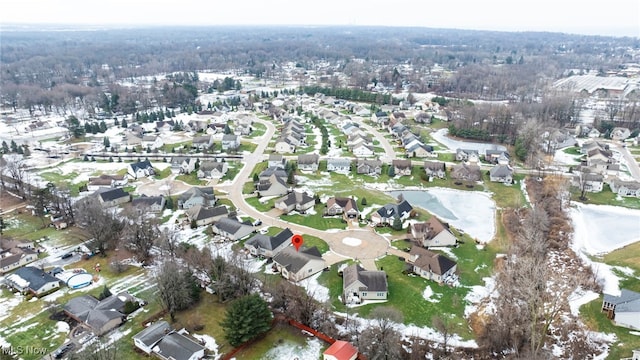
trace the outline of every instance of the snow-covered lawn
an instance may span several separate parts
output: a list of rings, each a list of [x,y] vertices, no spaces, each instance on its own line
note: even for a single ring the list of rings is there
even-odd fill
[[[444,128],[445,129],[440,129],[433,133],[431,133],[431,137],[451,150],[455,151],[458,148],[476,150],[481,154],[485,154],[487,150],[507,150],[504,146],[494,144],[477,142],[460,141],[452,139],[447,137],[448,129]]]
[[[491,199],[489,194],[481,192],[466,191],[444,188],[429,188],[429,189],[418,191],[413,190],[405,191],[394,191],[389,194],[396,197],[401,194],[413,207],[418,206],[427,210],[455,227],[463,230],[472,237],[482,242],[489,242],[494,238],[496,230],[496,217],[495,213],[496,207],[495,202]]]
[[[306,340],[306,344],[302,346],[292,342],[286,341],[277,345],[266,353],[262,358],[264,360],[299,359],[317,359],[321,357],[324,344],[322,341],[316,338],[311,338]]]
[[[362,242],[360,239],[348,237],[345,237],[342,241],[343,244],[356,247],[356,246],[360,246]]]

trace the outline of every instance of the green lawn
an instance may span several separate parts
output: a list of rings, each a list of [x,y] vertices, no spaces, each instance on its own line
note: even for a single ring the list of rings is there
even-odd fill
[[[75,172],[71,172],[63,176],[61,173],[50,171],[52,172],[44,172],[39,174],[43,180],[50,182],[56,185],[56,186],[60,186],[60,184],[65,183],[65,184],[70,183],[73,179],[77,178],[79,174]]]
[[[169,144],[164,144],[160,150],[165,152],[168,153],[172,153],[172,149],[176,152],[178,152],[178,149],[184,146],[186,153],[190,150],[192,145],[192,141],[191,140],[189,141],[181,142]]]
[[[208,182],[203,180],[202,180],[197,177],[197,172],[193,171],[195,172],[193,172],[189,174],[184,174],[176,176],[176,180],[180,180],[186,183],[191,185],[198,186],[204,185]]]
[[[240,359],[264,359],[271,360],[272,358],[267,355],[270,350],[279,346],[287,346],[304,347],[307,339],[299,330],[291,326],[284,324],[278,324],[253,344],[245,349],[235,354],[233,358]],[[329,344],[322,343],[326,345],[320,350],[325,351]],[[322,360],[322,354],[320,353],[317,359]],[[311,360],[315,359],[307,359]]]
[[[609,353],[606,360],[618,360],[625,357],[630,357],[633,349],[640,349],[640,336],[629,334],[630,330],[622,327],[615,326],[606,316],[601,310],[603,300],[601,295],[599,298],[581,307],[580,310],[581,317],[592,330],[609,334],[614,333],[617,339],[609,348]]]
[[[239,147],[237,151],[237,153],[242,153],[246,151],[252,153],[254,152],[257,147],[257,144],[243,141]]]
[[[259,137],[265,134],[267,129],[265,125],[259,122],[255,122],[251,125],[252,131],[248,136],[245,137],[250,138],[254,138]]]
[[[298,214],[290,215],[283,215],[279,217],[283,220],[302,225],[321,230],[334,229],[345,229],[346,225],[341,218],[329,217],[324,217],[322,216],[325,206],[324,204],[319,204],[315,205],[315,214],[302,215]]]
[[[581,156],[584,155],[580,152],[580,148],[578,147],[569,147],[562,150],[565,154]]]
[[[168,167],[163,170],[160,171],[156,169],[154,169],[155,171],[154,179],[159,180],[161,180],[167,178],[172,174],[171,167]]]
[[[491,182],[485,172],[483,175],[483,180],[486,187],[492,194],[492,198],[496,203],[497,206],[501,208],[520,208],[526,205],[526,200],[519,183],[525,179],[525,175],[517,174],[514,175],[514,184],[510,185],[506,185],[496,182]]]
[[[231,162],[227,162],[228,167],[227,172],[220,180],[221,182],[228,180],[233,181],[239,172],[241,170],[242,166],[240,162],[233,162],[229,161]]]
[[[319,250],[322,255],[330,249],[328,244],[323,240],[317,237],[311,235],[303,234],[304,243],[303,246],[309,248],[313,247],[314,245]]]
[[[257,210],[262,212],[266,212],[272,209],[276,200],[277,199],[272,199],[268,201],[265,203],[261,203],[259,202],[259,198],[255,197],[249,197],[251,198],[246,198],[247,203],[253,207]]]
[[[438,153],[437,156],[437,160],[445,162],[451,162],[455,161],[455,154],[453,153]]]
[[[588,200],[579,200],[580,192],[578,188],[574,187],[571,188],[571,200],[589,204],[618,206],[634,209],[640,209],[640,198],[626,197],[617,198],[617,194],[613,193],[609,185],[605,183],[601,192],[594,193],[588,192],[585,194]]]
[[[245,194],[250,194],[254,193],[256,189],[254,184],[253,181],[248,181],[243,184],[243,189],[242,193]]]
[[[636,273],[640,273],[640,242],[637,242],[627,246],[609,253],[604,256],[604,262],[611,265],[622,266],[626,266],[634,269]]]

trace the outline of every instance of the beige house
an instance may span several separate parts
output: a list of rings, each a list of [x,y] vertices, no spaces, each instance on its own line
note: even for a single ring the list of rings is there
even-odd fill
[[[457,239],[449,229],[447,225],[443,224],[439,219],[433,216],[428,221],[421,223],[414,223],[410,224],[411,237],[424,247],[437,246],[452,246],[456,245]]]
[[[301,249],[298,251],[292,246],[288,246],[273,257],[274,266],[281,274],[285,279],[296,282],[311,276],[321,271],[327,267],[326,263],[318,249],[314,247],[307,249]]]
[[[343,272],[343,303],[354,303],[358,304],[368,300],[386,300],[388,296],[388,285],[385,271],[368,271],[356,264],[354,264],[345,268]]]
[[[430,251],[419,246],[413,246],[410,252],[410,256],[407,260],[413,272],[418,275],[428,280],[432,280],[440,283],[444,282],[449,278],[454,276],[457,268],[456,262],[440,254]]]

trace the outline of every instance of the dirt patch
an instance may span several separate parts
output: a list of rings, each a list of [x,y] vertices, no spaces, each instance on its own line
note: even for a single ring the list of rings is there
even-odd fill
[[[143,194],[147,196],[151,196],[168,195],[166,194],[174,195],[182,193],[186,191],[192,187],[192,186],[185,183],[181,181],[175,180],[167,180],[163,180],[155,181],[138,186],[137,190],[136,190],[139,194]]]
[[[25,201],[19,197],[15,196],[6,190],[4,188],[0,193],[0,208],[3,212],[8,211],[12,209],[26,205]]]

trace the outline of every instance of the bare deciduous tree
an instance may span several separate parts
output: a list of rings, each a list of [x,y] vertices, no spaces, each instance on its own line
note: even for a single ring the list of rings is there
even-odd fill
[[[371,327],[364,330],[361,335],[360,344],[362,348],[362,352],[366,355],[368,359],[374,360],[385,359],[401,359],[403,351],[400,340],[401,338],[400,334],[395,325],[401,323],[403,319],[402,313],[391,307],[382,306],[374,309],[371,313],[372,322]]]
[[[87,197],[75,203],[76,211],[75,210],[78,225],[85,229],[93,239],[93,245],[105,256],[105,249],[116,244],[123,229],[124,225],[113,209],[104,209],[98,199],[94,197]]]
[[[165,261],[156,274],[156,280],[160,298],[164,307],[169,313],[172,321],[175,321],[175,316],[177,311],[184,309],[193,303],[194,299],[192,298],[190,284],[185,279],[186,270],[173,261]]]

